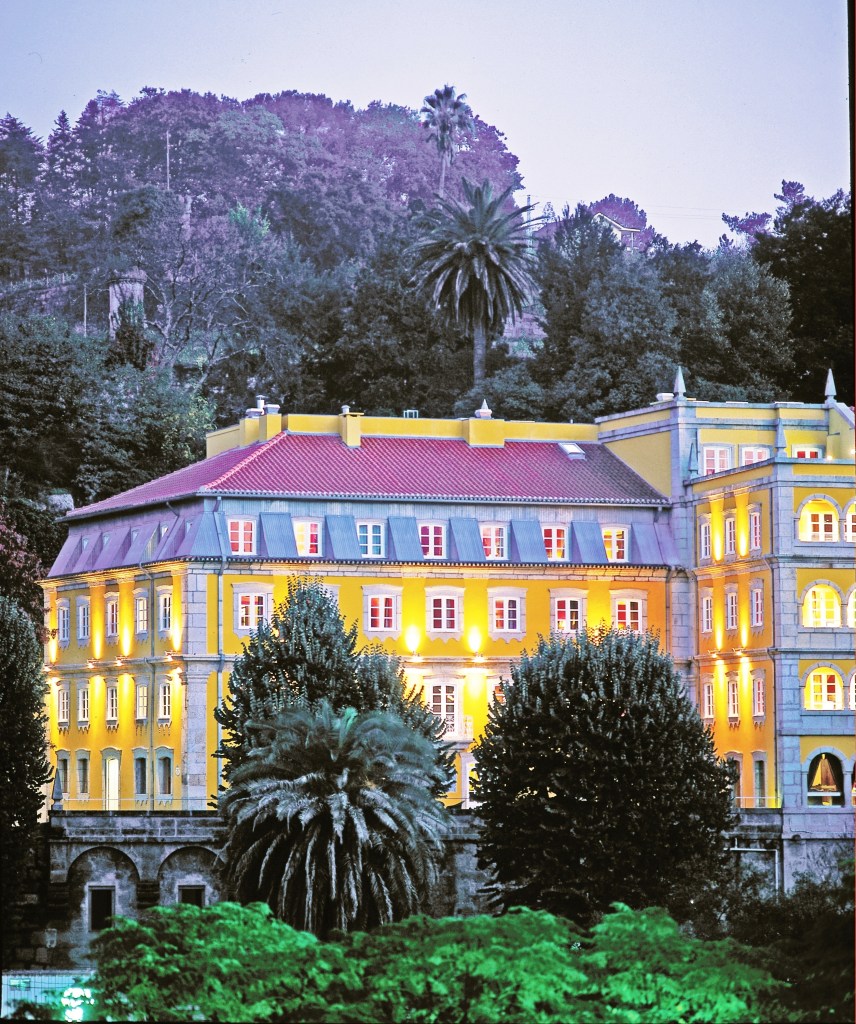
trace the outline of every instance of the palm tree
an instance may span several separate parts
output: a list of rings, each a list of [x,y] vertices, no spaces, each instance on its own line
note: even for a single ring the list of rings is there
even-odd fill
[[[436,89],[433,94],[425,97],[423,106],[420,111],[423,126],[429,131],[425,141],[435,141],[440,161],[440,176],[438,190],[438,195],[442,199],[445,193],[445,181],[447,172],[459,147],[460,134],[473,130],[473,117],[471,107],[465,102],[466,94],[457,95],[455,87],[447,84],[441,89]]]
[[[410,252],[414,259],[417,284],[430,293],[435,307],[460,326],[473,338],[473,369],[474,387],[482,383],[484,376],[488,334],[499,332],[507,319],[520,314],[534,287],[533,277],[535,262],[530,246],[525,215],[533,208],[527,205],[521,208],[510,206],[511,187],[494,197],[489,181],[475,187],[464,178],[462,185],[466,199],[464,204],[444,199],[439,200],[438,208],[428,213],[425,233],[411,247]]]
[[[305,708],[284,712],[275,719],[249,724],[254,743],[247,760],[234,771],[231,787],[221,801],[229,836],[220,855],[225,875],[240,901],[265,900],[283,921],[324,938],[333,930],[363,930],[417,913],[436,879],[442,857],[445,808],[430,792],[438,774],[432,744],[391,713],[375,711],[358,714],[352,707],[337,714],[325,701],[316,712]]]

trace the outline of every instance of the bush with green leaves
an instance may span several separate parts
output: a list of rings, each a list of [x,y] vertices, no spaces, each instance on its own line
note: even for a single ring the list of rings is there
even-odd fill
[[[221,804],[227,827],[227,840],[220,854],[227,880],[240,900],[265,899],[280,919],[324,937],[335,929],[345,932],[401,919],[422,909],[437,879],[444,852],[446,810],[433,793],[446,777],[436,763],[434,745],[392,713],[375,711],[359,714],[351,707],[337,714],[326,701],[316,709],[290,709],[270,719],[245,724],[252,742],[247,757],[235,770]]]
[[[655,636],[605,628],[573,639],[542,638],[532,654],[525,653],[512,669],[512,683],[503,683],[504,701],[492,706],[485,732],[474,748],[478,774],[473,786],[482,822],[480,858],[496,875],[498,895],[506,907],[517,904],[546,909],[586,925],[617,900],[637,908],[665,904],[698,875],[715,880],[728,860],[723,835],[734,819],[731,795],[732,770],[716,754],[712,737],[684,692],[670,658],[661,651]]]

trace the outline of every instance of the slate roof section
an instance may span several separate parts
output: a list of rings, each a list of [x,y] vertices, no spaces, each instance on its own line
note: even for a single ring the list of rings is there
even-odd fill
[[[347,447],[337,435],[290,434],[285,432],[266,442],[228,451],[69,514],[70,519],[161,503],[195,495],[246,495],[303,498],[352,498],[466,500],[665,505],[668,501],[601,443],[579,442],[585,458],[569,458],[557,442],[508,441],[503,447],[469,446],[464,440],[414,437],[363,437],[359,447]]]

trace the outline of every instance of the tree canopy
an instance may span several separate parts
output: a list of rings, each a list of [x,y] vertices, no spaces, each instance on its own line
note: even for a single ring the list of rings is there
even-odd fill
[[[636,907],[664,904],[694,875],[717,876],[726,860],[723,833],[733,820],[731,770],[715,753],[712,737],[685,694],[669,657],[660,650],[655,637],[611,628],[571,639],[545,638],[512,668],[512,681],[503,685],[504,701],[493,705],[484,734],[474,747],[477,769],[474,791],[484,825],[480,843],[480,859],[495,872],[499,897],[506,907],[522,902],[587,924],[616,899]]]

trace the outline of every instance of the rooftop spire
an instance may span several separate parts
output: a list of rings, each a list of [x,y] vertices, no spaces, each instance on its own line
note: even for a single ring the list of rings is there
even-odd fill
[[[673,392],[676,398],[680,399],[684,398],[686,389],[681,367],[678,366],[673,387]]]
[[[831,367],[828,371],[825,388],[825,398],[829,401],[835,401],[836,397],[836,389]]]
[[[786,437],[782,421],[780,419],[777,424],[775,442],[776,452],[779,453],[786,454],[787,450],[787,444]]]

